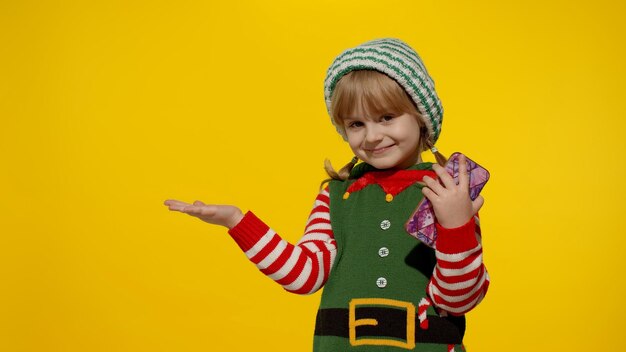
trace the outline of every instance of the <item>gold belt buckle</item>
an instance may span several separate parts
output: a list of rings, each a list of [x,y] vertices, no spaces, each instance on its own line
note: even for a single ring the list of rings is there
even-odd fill
[[[415,319],[416,315],[414,303],[390,299],[378,298],[355,298],[350,301],[349,306],[349,337],[351,346],[366,345],[382,345],[393,346],[412,350],[415,346]],[[376,319],[356,319],[356,307],[361,305],[374,306],[385,306],[405,309],[407,318],[406,325],[406,341],[400,341],[392,339],[378,338],[365,338],[356,340],[356,326],[369,325],[375,326],[379,324]]]

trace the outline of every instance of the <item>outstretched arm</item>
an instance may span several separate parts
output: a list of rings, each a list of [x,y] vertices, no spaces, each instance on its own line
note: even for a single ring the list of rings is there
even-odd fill
[[[328,187],[318,194],[307,223],[304,235],[295,246],[284,240],[250,211],[244,215],[237,207],[218,205],[207,205],[198,201],[191,205],[181,205],[179,201],[166,201],[165,205],[169,205],[171,210],[177,210],[199,218],[204,221],[228,227],[229,233],[252,262],[266,275],[284,287],[287,291],[300,294],[310,294],[320,289],[326,281],[335,258],[336,252],[336,246],[330,222]]]
[[[239,208],[229,205],[209,205],[197,200],[192,204],[186,203],[178,200],[168,199],[163,203],[172,211],[178,211],[198,218],[201,220],[211,224],[220,225],[230,229],[240,222],[243,217],[243,214]]]

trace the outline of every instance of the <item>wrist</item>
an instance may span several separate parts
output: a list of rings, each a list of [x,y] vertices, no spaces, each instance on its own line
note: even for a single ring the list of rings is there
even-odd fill
[[[467,224],[473,217],[472,215],[471,217],[463,219],[456,219],[445,221],[439,221],[437,220],[438,225],[443,228],[448,229],[455,229],[463,226]]]
[[[229,230],[233,228],[243,219],[244,215],[241,211],[242,210],[237,209],[235,213],[226,221],[225,225]]]
[[[228,231],[231,236],[245,253],[256,244],[262,237],[268,233],[269,227],[258,218],[251,211],[247,211],[239,223]]]
[[[438,251],[445,253],[458,253],[466,251],[476,247],[479,243],[476,234],[476,225],[473,216],[470,220],[460,226],[453,228],[448,228],[442,227],[440,223],[435,223],[437,231],[437,242],[436,246]]]

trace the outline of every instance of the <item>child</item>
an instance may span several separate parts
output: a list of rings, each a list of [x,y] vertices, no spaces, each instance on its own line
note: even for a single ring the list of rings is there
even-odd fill
[[[237,207],[225,205],[208,205],[199,201],[189,204],[174,200],[164,201],[169,209],[186,213],[207,222],[224,226],[246,255],[261,271],[289,291],[298,294],[310,294],[324,286],[316,321],[314,351],[461,351],[465,325],[464,315],[481,301],[487,291],[489,278],[482,261],[478,213],[484,198],[469,199],[468,174],[462,172],[457,186],[443,167],[446,160],[434,147],[441,130],[442,108],[433,83],[417,53],[401,40],[381,39],[368,42],[339,54],[329,69],[325,82],[326,105],[333,123],[355,154],[355,158],[337,173],[327,162],[326,169],[331,179],[317,196],[303,236],[297,245],[288,244],[250,211],[243,214]],[[427,197],[433,205],[438,235],[435,251],[407,234],[404,226],[422,198]],[[438,164],[421,161],[421,152],[428,148],[434,153]],[[466,170],[466,160],[461,156],[459,170]]]

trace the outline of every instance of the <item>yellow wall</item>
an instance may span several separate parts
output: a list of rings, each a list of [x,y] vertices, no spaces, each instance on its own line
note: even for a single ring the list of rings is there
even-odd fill
[[[322,84],[327,66],[342,49],[386,35],[402,38],[418,50],[434,79],[445,108],[443,132],[438,147],[446,154],[461,150],[492,172],[492,178],[483,192],[486,202],[481,212],[486,262],[493,281],[487,299],[469,315],[466,344],[470,351],[620,350],[624,317],[625,187],[625,6],[621,1],[328,1],[226,1],[218,3],[185,1],[1,1],[0,11],[0,351],[309,351],[319,294],[301,297],[286,293],[251,265],[223,229],[169,210],[161,204],[166,198],[235,204],[254,211],[291,242],[299,238],[323,174],[322,163],[326,156],[338,166],[350,158],[349,149],[331,127],[323,102]]]

